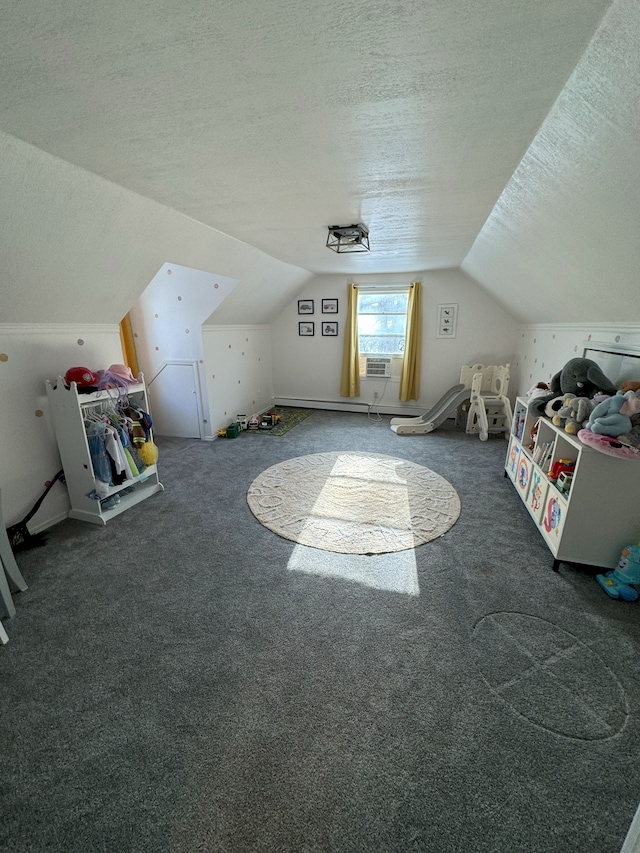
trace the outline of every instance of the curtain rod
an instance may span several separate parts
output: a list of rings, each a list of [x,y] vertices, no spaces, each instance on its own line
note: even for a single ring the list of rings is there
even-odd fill
[[[407,291],[413,287],[415,283],[411,283],[406,285],[359,285],[354,282],[349,282],[358,290],[364,292],[400,292]]]

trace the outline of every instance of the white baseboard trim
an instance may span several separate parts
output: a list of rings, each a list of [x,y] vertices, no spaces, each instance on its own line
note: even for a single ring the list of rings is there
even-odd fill
[[[69,516],[69,512],[68,510],[57,514],[57,515],[44,521],[39,524],[31,527],[29,525],[30,533],[34,535],[38,534],[52,527],[62,521],[66,520]]]

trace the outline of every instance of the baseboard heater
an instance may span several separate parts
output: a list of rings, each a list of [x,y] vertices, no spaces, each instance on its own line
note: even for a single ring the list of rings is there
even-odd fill
[[[274,405],[322,409],[338,411],[345,411],[358,412],[375,405],[375,410],[385,414],[403,416],[417,415],[424,413],[424,407],[406,406],[401,408],[392,404],[384,405],[374,404],[366,401],[352,400],[345,402],[333,400],[305,399],[277,396],[274,399]]]

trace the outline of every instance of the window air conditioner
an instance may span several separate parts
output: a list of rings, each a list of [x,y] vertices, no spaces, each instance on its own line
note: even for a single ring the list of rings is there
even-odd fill
[[[372,377],[383,378],[390,377],[391,373],[391,358],[367,358],[366,363],[366,377]]]

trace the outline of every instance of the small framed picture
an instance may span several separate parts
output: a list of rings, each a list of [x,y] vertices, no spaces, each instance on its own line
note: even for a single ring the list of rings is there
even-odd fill
[[[437,338],[455,338],[456,334],[457,320],[458,304],[440,304],[438,307],[438,317]]]
[[[299,336],[314,336],[314,322],[299,322]]]
[[[314,313],[314,300],[306,299],[304,300],[298,300],[298,314],[309,314],[309,315]]]
[[[338,299],[322,299],[322,314],[333,314],[338,313]]]
[[[330,322],[322,321],[322,336],[337,336],[338,332],[338,322]]]

